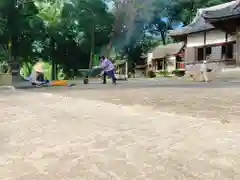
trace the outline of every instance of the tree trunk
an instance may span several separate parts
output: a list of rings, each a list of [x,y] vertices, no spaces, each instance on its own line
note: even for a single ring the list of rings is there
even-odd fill
[[[110,40],[107,46],[106,51],[104,55],[107,57],[109,57],[109,55],[110,55],[113,44],[113,40]]]
[[[191,15],[190,15],[188,24],[192,22],[195,16],[195,4],[194,0],[191,0],[190,4],[191,2]]]
[[[51,74],[52,80],[56,80],[57,79],[56,76],[56,63],[52,57],[51,62],[52,60],[51,64],[52,66],[52,70]],[[54,53],[55,49],[55,44],[53,38],[50,38],[50,45]]]
[[[106,51],[104,54],[106,57],[110,57],[109,56],[111,52],[111,50],[113,46],[113,44],[117,35],[118,35],[120,30],[121,30],[121,12],[119,10],[123,4],[123,3],[119,5],[121,6],[116,8],[118,9],[115,15],[116,18],[115,21],[113,28],[113,30],[110,37],[110,40],[107,46]]]
[[[11,71],[12,77],[12,81],[13,83],[17,82],[21,82],[22,80],[22,78],[20,74],[20,64],[19,57],[13,56],[12,60]]]
[[[51,62],[52,66],[52,69],[51,74],[52,80],[56,80],[56,64],[54,60],[52,58],[52,64]]]
[[[91,41],[91,50],[90,54],[89,69],[93,68],[92,67],[94,53],[95,41],[95,23],[92,29],[92,31],[91,38],[92,36]]]
[[[166,45],[166,39],[165,32],[161,31],[160,32],[163,44],[164,45]]]
[[[11,69],[12,69],[11,65],[12,61],[12,40],[11,36],[9,36],[8,45],[8,71],[6,72],[11,73]]]

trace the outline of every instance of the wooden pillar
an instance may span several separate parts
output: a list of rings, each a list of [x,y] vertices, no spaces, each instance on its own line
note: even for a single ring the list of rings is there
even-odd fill
[[[156,72],[157,71],[157,67],[159,59],[158,58],[155,62],[155,66],[154,71]]]
[[[156,61],[155,58],[152,62],[151,70],[154,71],[155,71],[155,65]]]
[[[203,60],[206,60],[206,32],[204,32],[204,41],[203,54]]]
[[[237,27],[236,30],[236,65],[239,66],[240,66],[240,27]]]
[[[154,71],[155,69],[155,61],[157,60],[153,59],[151,65],[147,68],[150,70]]]
[[[128,61],[126,61],[125,64],[125,78],[127,81],[128,77]]]
[[[163,71],[167,70],[166,69],[166,62],[164,58],[162,62],[163,62]]]
[[[177,59],[178,56],[176,54],[174,64],[174,70],[178,69],[178,60],[177,62],[178,57]]]
[[[206,53],[206,46],[204,46],[203,49],[203,60],[206,60],[206,56],[207,58]]]

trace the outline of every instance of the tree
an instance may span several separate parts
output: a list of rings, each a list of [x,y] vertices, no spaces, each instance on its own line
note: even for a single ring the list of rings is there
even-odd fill
[[[67,71],[81,67],[86,69],[86,64],[89,64],[89,57],[92,47],[92,32],[91,34],[93,28],[95,37],[94,44],[95,52],[99,51],[103,45],[107,44],[113,18],[111,13],[107,12],[106,4],[99,0],[90,1],[82,0],[80,1],[73,1],[70,3],[64,3],[61,1],[41,2],[36,4],[38,11],[37,18],[41,20],[41,27],[37,27],[41,30],[41,35],[33,37],[32,46],[37,44],[38,47],[34,47],[33,55],[39,55],[46,60],[50,58],[54,66],[57,64],[64,68]],[[32,52],[33,47],[28,49]],[[40,52],[35,49],[41,49]],[[36,24],[36,21],[31,22]],[[92,12],[96,15],[94,17]],[[88,23],[90,22],[96,22],[94,23]],[[39,32],[34,30],[32,31]]]
[[[131,42],[126,46],[123,49],[122,54],[126,56],[130,62],[135,62],[138,64],[145,64],[145,60],[143,56],[142,58],[143,55],[147,54],[150,49],[157,46],[159,43],[158,39],[154,38],[153,36],[145,35],[140,39],[142,40]]]
[[[165,11],[164,12],[165,16],[167,17],[173,22],[183,23],[185,25],[189,24],[193,19],[194,18],[197,11],[197,9],[201,8],[208,7],[216,5],[223,3],[229,2],[232,0],[179,0],[173,1],[165,0],[167,1],[163,1]]]
[[[112,14],[107,11],[107,6],[103,1],[99,0],[93,0],[89,1],[88,0],[84,0],[80,1],[73,1],[73,8],[67,11],[72,11],[71,16],[77,18],[77,22],[80,28],[83,30],[84,38],[90,40],[84,42],[86,43],[84,47],[90,48],[91,49],[90,53],[90,57],[89,68],[91,68],[92,64],[93,56],[95,51],[99,51],[99,46],[101,47],[103,43],[107,43],[111,29],[111,25],[113,22],[114,18]]]
[[[162,17],[157,16],[156,15],[150,23],[149,22],[148,28],[148,32],[149,32],[153,35],[158,36],[160,35],[162,43],[164,44],[162,45],[166,45],[168,43],[168,39],[167,34],[168,30],[172,30],[173,28],[170,20],[164,20],[160,18]]]
[[[63,0],[46,0],[42,1],[38,0],[23,0],[17,5],[15,0],[2,0],[0,3],[0,38],[2,46],[8,53],[11,60],[23,62],[34,62],[39,56],[46,60],[50,60],[55,66],[55,64],[62,68],[69,74],[71,69],[75,70],[79,68],[86,68],[91,67],[93,54],[103,52],[104,47],[108,46],[110,51],[112,46],[118,51],[124,52],[130,59],[136,59],[140,57],[142,52],[151,47],[150,39],[154,42],[153,37],[149,36],[149,22],[154,22],[156,27],[160,25],[163,15],[159,13],[156,14],[155,8],[159,11],[163,7],[153,5],[159,0],[126,0],[122,1],[118,0],[114,0],[114,8],[109,10],[107,4],[101,0],[72,0],[67,2]],[[164,32],[167,28],[164,24],[158,30]]]
[[[55,51],[56,49],[57,44],[55,40],[55,37],[59,34],[57,33],[56,33],[58,29],[58,25],[60,24],[62,15],[62,12],[64,5],[63,1],[59,0],[55,0],[51,1],[37,1],[35,4],[38,10],[38,17],[40,17],[43,21],[45,25],[46,34],[48,35],[47,38],[49,44],[48,44],[51,51]],[[54,58],[50,57],[52,62],[52,79],[56,79],[57,75],[57,65],[55,60],[54,62]]]
[[[111,38],[106,49],[105,55],[109,55],[110,52],[113,45],[122,47],[126,45],[131,41],[132,37],[132,36],[141,35],[143,30],[146,23],[151,20],[152,15],[154,7],[154,4],[155,0],[150,0],[146,1],[142,0],[113,0],[114,8],[115,22],[112,28]]]
[[[37,11],[34,5],[34,2],[30,0],[26,6],[21,6],[23,5],[18,6],[17,2],[14,0],[5,0],[0,2],[0,19],[4,19],[3,20],[0,26],[1,32],[0,36],[2,49],[4,49],[6,53],[8,53],[9,68],[9,72],[11,70],[12,66],[17,65],[19,62],[20,51],[18,50],[20,49],[22,40],[26,40],[29,36],[30,32],[31,27],[29,23],[30,19],[35,15],[36,15]]]

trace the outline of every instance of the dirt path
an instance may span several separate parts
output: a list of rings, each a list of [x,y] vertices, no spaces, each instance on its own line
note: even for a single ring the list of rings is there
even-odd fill
[[[130,105],[141,105],[165,112],[196,117],[200,117],[219,120],[223,122],[238,121],[240,116],[240,88],[209,88],[205,89],[201,88],[160,88],[146,88],[124,89],[117,89],[93,90],[81,91],[75,90],[67,92],[67,96],[74,97],[79,97],[87,99],[96,100],[107,102],[115,104]],[[58,93],[62,94],[61,92]]]
[[[61,94],[36,93],[18,93],[0,96],[0,136],[1,140],[0,153],[0,179],[7,180],[74,180],[84,179],[89,180],[95,179],[100,180],[125,180],[144,180],[148,179],[155,180],[169,180],[176,179],[199,180],[240,179],[240,146],[238,142],[240,137],[240,124],[236,121],[226,124],[208,119],[194,118],[164,113],[160,111],[163,106],[170,107],[170,101],[158,108],[149,108],[145,106],[149,100],[139,105],[127,106],[129,101],[122,99],[118,106],[104,101],[118,101],[116,100],[106,100],[105,91],[99,94],[95,92],[88,91],[85,95],[70,90],[64,98]],[[133,96],[136,92],[131,91],[128,97],[133,100],[140,99]],[[173,92],[163,92],[170,97]],[[86,100],[89,95],[95,100]]]

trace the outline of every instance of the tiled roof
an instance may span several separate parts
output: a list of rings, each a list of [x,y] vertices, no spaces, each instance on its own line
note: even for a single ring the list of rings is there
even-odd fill
[[[203,17],[206,19],[211,21],[212,20],[216,20],[220,19],[229,18],[233,17],[240,16],[240,1],[236,2],[238,1],[232,1],[232,2],[228,4],[230,5],[224,7],[220,9],[208,11],[204,12]]]
[[[165,45],[161,45],[157,47],[152,51],[153,55],[153,59],[158,59],[163,58],[169,55],[173,55],[179,53],[180,50],[184,47],[184,43],[182,42],[180,43],[174,43]]]
[[[185,35],[196,32],[205,31],[205,30],[214,29],[214,26],[207,22],[206,21],[203,16],[204,13],[205,15],[205,12],[210,12],[217,11],[229,6],[235,2],[228,2],[230,3],[226,3],[214,6],[211,7],[198,9],[195,17],[193,21],[188,25],[182,28],[174,30],[169,31],[169,35],[175,37],[173,36],[178,36]]]

